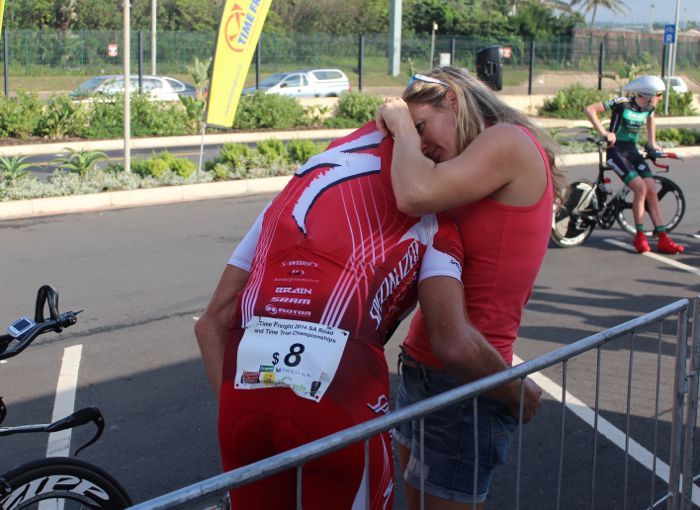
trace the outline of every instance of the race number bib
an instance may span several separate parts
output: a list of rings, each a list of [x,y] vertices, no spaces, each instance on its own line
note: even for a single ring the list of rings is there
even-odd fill
[[[238,348],[237,367],[235,382],[235,389],[259,389],[283,386],[288,387],[301,397],[319,402],[333,380],[348,339],[348,332],[341,329],[304,321],[268,318],[256,316],[248,324]]]

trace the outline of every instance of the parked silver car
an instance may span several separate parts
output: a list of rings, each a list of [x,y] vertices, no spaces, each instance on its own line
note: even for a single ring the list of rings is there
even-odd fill
[[[295,97],[338,97],[341,93],[350,91],[351,87],[348,77],[339,69],[314,69],[312,70],[300,70],[274,74],[262,80],[259,84],[259,88],[267,93],[275,93]],[[248,87],[243,90],[244,95],[255,92],[255,87]]]
[[[189,84],[168,76],[158,76],[148,75],[142,77],[143,92],[149,95],[152,100],[159,101],[177,101],[180,96],[195,97],[195,87]],[[91,78],[69,93],[71,97],[78,100],[97,95],[103,95],[108,96],[124,92],[124,75],[105,75]],[[130,75],[130,91],[139,92],[139,75]]]

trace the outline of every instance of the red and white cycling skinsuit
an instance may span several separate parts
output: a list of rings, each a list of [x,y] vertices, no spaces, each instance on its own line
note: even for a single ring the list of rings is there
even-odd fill
[[[287,450],[388,412],[389,383],[383,347],[400,320],[415,306],[419,279],[435,276],[460,278],[462,251],[458,233],[451,221],[431,215],[416,219],[398,212],[390,182],[392,139],[383,137],[371,123],[333,144],[300,168],[285,189],[271,202],[228,262],[250,272],[249,280],[239,298],[225,357],[220,403],[219,438],[225,470],[233,469]],[[390,438],[386,432],[371,439],[369,477],[364,477],[364,447],[362,441],[303,465],[302,501],[305,509],[368,509],[391,508],[393,495],[393,466]],[[296,500],[296,470],[291,470],[231,492],[234,508],[294,508]]]

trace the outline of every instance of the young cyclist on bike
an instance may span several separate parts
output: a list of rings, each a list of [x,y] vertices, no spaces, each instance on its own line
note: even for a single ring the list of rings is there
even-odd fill
[[[634,194],[633,201],[633,211],[637,232],[633,244],[638,253],[651,251],[644,232],[643,217],[645,210],[645,203],[654,227],[654,233],[658,239],[657,250],[663,253],[674,254],[683,252],[684,248],[671,240],[667,233],[662,212],[659,203],[652,172],[636,146],[642,125],[646,122],[648,146],[656,150],[661,150],[656,141],[656,132],[654,111],[665,89],[664,83],[659,77],[644,75],[630,82],[624,89],[630,93],[630,97],[617,97],[604,102],[599,102],[588,105],[585,109],[586,115],[597,131],[608,139],[607,162]],[[612,113],[609,129],[605,129],[597,115],[608,111]]]

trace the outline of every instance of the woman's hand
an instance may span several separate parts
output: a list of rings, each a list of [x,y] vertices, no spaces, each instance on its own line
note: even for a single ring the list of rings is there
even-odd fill
[[[404,122],[412,123],[407,103],[403,99],[395,97],[390,97],[385,99],[384,103],[377,111],[375,118],[377,129],[386,136],[393,136],[400,124]]]

